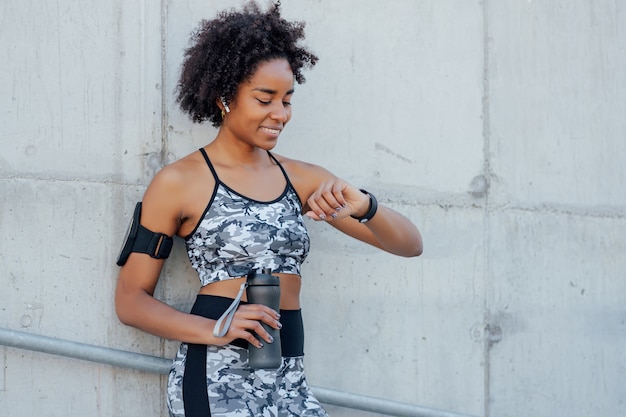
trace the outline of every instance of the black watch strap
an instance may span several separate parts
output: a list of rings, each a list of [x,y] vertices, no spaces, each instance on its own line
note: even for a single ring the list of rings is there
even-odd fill
[[[361,223],[365,223],[372,219],[376,213],[378,208],[378,204],[376,199],[374,195],[363,189],[359,189],[362,193],[367,195],[370,199],[368,211],[361,217],[358,217],[351,215],[351,217],[357,220]]]
[[[170,254],[173,244],[173,238],[165,234],[153,232],[139,224],[135,241],[132,247],[132,252],[145,253],[156,259],[166,259]]]

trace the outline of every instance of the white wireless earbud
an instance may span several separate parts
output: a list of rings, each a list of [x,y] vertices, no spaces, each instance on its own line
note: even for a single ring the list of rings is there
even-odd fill
[[[222,96],[221,101],[224,107],[224,109],[226,113],[230,113],[230,109],[226,102],[224,98]]]

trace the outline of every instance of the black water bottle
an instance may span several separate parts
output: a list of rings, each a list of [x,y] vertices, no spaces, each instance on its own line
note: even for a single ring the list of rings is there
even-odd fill
[[[273,309],[278,312],[280,304],[280,286],[279,277],[271,275],[271,269],[265,267],[261,272],[253,271],[247,275],[247,287],[246,291],[248,303],[265,305]],[[280,331],[262,323],[263,327],[273,338],[273,342],[269,343],[262,339],[263,347],[259,348],[249,344],[249,363],[251,368],[256,369],[276,369],[280,367],[282,360],[281,350]]]

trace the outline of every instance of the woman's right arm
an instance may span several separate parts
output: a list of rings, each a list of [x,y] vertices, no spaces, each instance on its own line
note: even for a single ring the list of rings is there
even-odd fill
[[[213,331],[216,321],[199,316],[181,312],[158,300],[153,295],[165,261],[153,258],[144,253],[131,253],[125,265],[120,268],[115,295],[116,312],[121,322],[160,337],[189,343],[223,345],[237,338],[242,338],[258,346],[259,342],[249,330],[254,331],[269,342],[269,335],[258,321],[262,321],[273,327],[278,328],[278,316],[274,311],[264,306],[254,305],[239,306],[229,330],[225,336],[220,338],[214,336]],[[180,173],[170,165],[159,172],[148,188],[142,202],[141,224],[152,231],[164,233],[171,236],[175,234],[180,226],[183,200],[181,194]]]

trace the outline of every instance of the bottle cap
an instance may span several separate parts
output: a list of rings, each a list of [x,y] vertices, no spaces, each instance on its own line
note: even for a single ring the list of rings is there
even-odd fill
[[[271,275],[271,268],[264,268],[261,272],[255,271],[251,271],[247,276],[247,280],[248,286],[274,286],[279,285],[279,279],[277,276]]]

